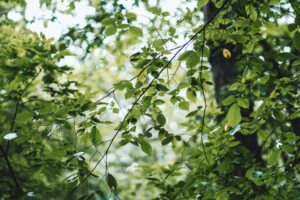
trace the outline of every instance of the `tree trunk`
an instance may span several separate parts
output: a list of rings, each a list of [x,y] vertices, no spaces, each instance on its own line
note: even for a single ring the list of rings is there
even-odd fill
[[[222,110],[226,109],[221,105],[222,100],[228,95],[228,91],[227,93],[225,87],[229,85],[235,81],[238,75],[236,63],[237,56],[241,54],[241,51],[236,48],[233,44],[225,44],[224,42],[220,41],[221,46],[217,47],[210,47],[210,54],[209,61],[212,67],[213,76],[215,85],[215,94],[217,103],[221,108]],[[262,160],[261,155],[260,147],[259,147],[256,134],[248,135],[244,135],[240,133],[235,133],[235,139],[239,141],[245,147],[251,152],[258,162]],[[206,22],[210,18],[212,14],[216,12],[216,8],[212,2],[209,2],[203,9]],[[249,117],[253,109],[253,106],[250,106],[249,110],[242,110],[242,117]],[[227,49],[232,53],[231,58],[225,58],[222,53],[223,48]]]

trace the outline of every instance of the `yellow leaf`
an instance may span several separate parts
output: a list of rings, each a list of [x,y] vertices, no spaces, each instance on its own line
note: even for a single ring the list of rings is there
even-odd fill
[[[228,129],[230,125],[228,124],[230,123],[226,123],[224,127],[224,129],[225,133]]]
[[[231,53],[228,49],[224,48],[223,51],[223,56],[228,59],[231,58]]]

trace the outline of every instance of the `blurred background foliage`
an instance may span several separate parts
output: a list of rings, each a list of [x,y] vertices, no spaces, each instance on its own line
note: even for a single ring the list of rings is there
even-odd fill
[[[0,103],[1,180],[0,199],[223,199],[299,199],[299,160],[300,112],[299,106],[300,28],[300,3],[296,0],[241,0],[183,0],[173,1],[159,0],[155,1],[141,0],[128,1],[80,0],[2,0],[0,4]]]

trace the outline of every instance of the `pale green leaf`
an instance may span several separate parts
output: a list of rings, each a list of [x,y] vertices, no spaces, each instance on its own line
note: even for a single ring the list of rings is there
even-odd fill
[[[114,27],[110,26],[111,27],[106,28],[105,33],[106,36],[110,36],[115,34],[117,31],[118,30]]]
[[[222,101],[222,103],[225,107],[226,106],[230,105],[235,102],[235,98],[232,94],[231,96],[229,96],[225,99]]]
[[[242,118],[241,116],[240,109],[237,103],[234,103],[229,109],[226,117],[227,121],[231,127],[236,127],[240,122]]]
[[[189,100],[193,102],[196,102],[197,98],[197,95],[195,91],[190,88],[188,88],[186,92],[186,96],[188,99]]]
[[[238,105],[243,108],[248,109],[250,105],[249,100],[245,98],[238,98],[237,101]]]
[[[129,32],[134,35],[140,37],[144,36],[143,35],[143,30],[137,27],[133,26],[132,25],[129,29]]]
[[[268,157],[268,161],[270,165],[273,165],[277,164],[280,158],[281,152],[279,149],[273,149],[273,150],[269,152]]]
[[[208,2],[208,0],[198,0],[197,7],[200,8],[204,7]]]
[[[136,20],[137,17],[135,13],[130,12],[126,14],[126,18],[130,21],[132,21]]]
[[[189,103],[185,101],[183,101],[179,103],[179,108],[181,108],[183,110],[189,110]]]

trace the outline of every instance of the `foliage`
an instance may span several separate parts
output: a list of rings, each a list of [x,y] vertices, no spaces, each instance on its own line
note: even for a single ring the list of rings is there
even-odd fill
[[[300,105],[300,4],[295,0],[241,0],[190,0],[182,3],[193,3],[191,8],[178,9],[174,14],[164,11],[159,0],[155,6],[147,1],[134,1],[131,7],[139,7],[145,10],[145,16],[132,12],[118,1],[91,1],[90,5],[95,8],[95,15],[86,16],[86,27],[71,27],[58,41],[28,30],[26,18],[17,22],[10,20],[7,15],[17,7],[23,11],[26,7],[24,1],[11,0],[0,2],[0,86],[0,147],[2,162],[0,169],[2,175],[0,193],[0,199],[199,199],[297,199],[300,195],[299,181]],[[69,1],[67,12],[57,9],[57,2],[53,0],[42,0],[45,5],[54,12],[64,12],[71,15],[79,0]],[[80,48],[83,55],[77,55],[81,68],[77,69],[62,63],[74,55],[70,48]]]

